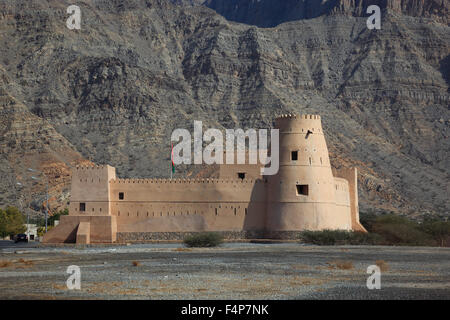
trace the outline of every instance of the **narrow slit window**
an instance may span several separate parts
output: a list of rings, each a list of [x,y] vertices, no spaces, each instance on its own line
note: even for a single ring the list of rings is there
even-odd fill
[[[298,159],[298,151],[292,151],[291,154],[291,160],[293,161],[297,161]]]
[[[305,195],[307,196],[309,194],[308,185],[302,185],[298,184],[297,186],[296,184],[297,194],[298,195]]]

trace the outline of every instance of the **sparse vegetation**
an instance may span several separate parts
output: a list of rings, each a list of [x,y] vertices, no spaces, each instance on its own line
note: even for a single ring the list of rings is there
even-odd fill
[[[354,268],[353,264],[351,261],[341,260],[338,260],[330,262],[326,263],[330,266],[331,269],[350,270]]]
[[[302,232],[300,236],[301,240],[305,242],[310,243],[321,245],[338,245],[342,244],[365,245],[371,245],[379,243],[381,239],[379,235],[361,232],[355,232],[343,230],[325,230],[321,231],[306,231]]]
[[[215,247],[220,245],[223,241],[223,239],[221,235],[217,233],[212,232],[208,232],[206,233],[200,233],[189,236],[184,239],[184,244],[189,247]]]
[[[374,263],[380,268],[380,271],[384,272],[389,270],[389,267],[386,261],[382,260],[378,260]]]
[[[424,246],[450,246],[450,222],[427,218],[422,222],[412,220],[405,217],[392,214],[383,214],[379,215],[371,214],[363,215],[361,221],[369,233],[340,230],[305,231],[300,234],[301,241],[320,245],[401,245]]]
[[[12,263],[9,261],[0,261],[0,268],[5,268],[11,266]]]
[[[26,228],[24,225],[25,221],[24,217],[20,211],[16,207],[9,206],[4,210],[0,209],[0,237],[4,237],[11,236],[25,232]]]
[[[136,261],[133,261],[132,264],[133,266],[137,267],[141,265],[140,262]]]

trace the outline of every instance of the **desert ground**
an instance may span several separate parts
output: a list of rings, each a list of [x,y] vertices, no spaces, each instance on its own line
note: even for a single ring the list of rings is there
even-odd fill
[[[295,243],[226,243],[216,248],[186,248],[180,243],[111,245],[107,246],[78,246],[70,245],[51,247],[34,244],[14,244],[9,241],[0,241],[0,299],[283,299],[450,299],[450,248],[410,247],[352,246],[318,246]],[[366,285],[368,275],[367,266],[377,264],[381,270],[381,289],[369,290]],[[80,266],[81,289],[68,290],[66,283],[68,277],[67,268],[72,265]]]

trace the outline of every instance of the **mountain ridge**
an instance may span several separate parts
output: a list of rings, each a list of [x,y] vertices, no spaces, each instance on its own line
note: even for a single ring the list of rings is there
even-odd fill
[[[174,4],[167,0],[131,1],[79,1],[82,12],[82,29],[74,31],[66,28],[66,4],[56,1],[4,1],[0,2],[0,90],[5,98],[0,102],[0,109],[14,116],[3,118],[1,145],[1,205],[17,203],[21,194],[14,184],[22,179],[24,167],[33,166],[47,173],[51,179],[52,207],[63,206],[69,193],[69,167],[81,163],[109,164],[116,167],[120,177],[168,177],[170,160],[170,132],[176,128],[192,129],[193,120],[203,120],[205,127],[226,128],[270,128],[274,117],[282,113],[316,113],[321,114],[332,163],[335,167],[354,166],[359,168],[360,204],[363,211],[374,209],[416,215],[425,213],[448,214],[449,205],[445,191],[448,187],[449,130],[449,37],[448,26],[437,21],[385,12],[382,30],[371,31],[366,28],[366,17],[332,15],[284,23],[269,29],[231,22],[204,6]],[[182,166],[176,176],[209,172],[208,168],[189,168]],[[55,166],[61,168],[65,181],[57,180]],[[32,196],[42,201],[44,194],[42,188]],[[39,121],[50,127],[40,131]],[[19,124],[21,118],[30,120]]]

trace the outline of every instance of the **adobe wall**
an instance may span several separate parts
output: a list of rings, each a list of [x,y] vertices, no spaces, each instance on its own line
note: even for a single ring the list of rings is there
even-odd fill
[[[280,131],[280,167],[278,175],[269,177],[268,207],[266,224],[268,230],[277,231],[313,230],[330,229],[351,229],[350,211],[348,199],[341,193],[336,190],[336,181],[332,174],[327,147],[319,115],[304,115],[300,116],[286,115],[276,119],[276,126]],[[308,195],[299,194],[296,185],[303,185],[308,186]],[[298,156],[297,160],[292,160],[292,152],[297,152]],[[341,184],[346,184],[342,181],[337,182]]]
[[[348,182],[348,193],[350,205],[351,215],[351,220],[352,230],[356,231],[367,232],[367,231],[361,224],[359,218],[358,192],[357,183],[357,168],[341,168],[339,169],[333,169],[335,176],[340,177]]]
[[[76,242],[78,227],[81,222],[88,223],[89,225],[89,239],[90,243],[110,243],[116,241],[116,231],[117,233],[116,217],[112,216],[80,216],[68,215],[66,216],[61,216],[60,223],[45,234],[42,241],[44,243],[71,243]]]
[[[259,230],[264,229],[264,224],[266,209],[266,191],[265,182],[260,179],[255,180],[200,179],[117,179],[110,182],[111,198],[111,214],[117,217],[118,232],[170,232]],[[123,193],[125,199],[119,200],[119,193]]]
[[[109,196],[110,192],[109,187],[109,181],[116,178],[115,168],[108,165],[101,166],[80,166],[75,168],[72,173],[71,198],[69,208],[69,215],[108,215],[111,210]],[[80,202],[87,204],[85,212],[80,212]]]

